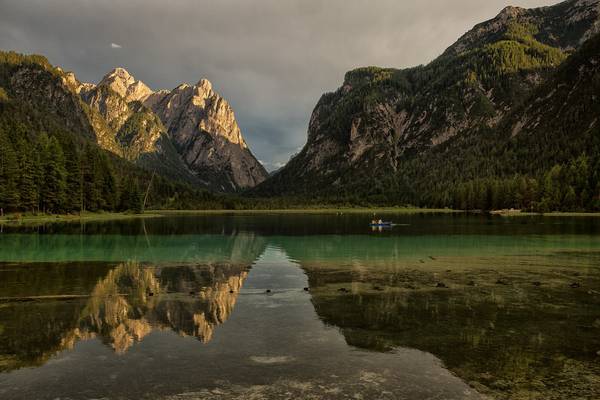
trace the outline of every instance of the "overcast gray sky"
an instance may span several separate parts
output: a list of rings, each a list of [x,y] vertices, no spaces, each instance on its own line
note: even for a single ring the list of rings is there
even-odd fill
[[[356,67],[371,65],[397,67],[406,67],[429,62],[475,24],[494,17],[503,7],[510,5],[533,7],[554,4],[558,0],[321,0],[0,0],[0,49],[43,54],[54,64],[75,72],[81,81],[96,82],[113,67],[121,66],[154,89],[173,88],[182,82],[195,83],[204,77],[232,104],[243,133],[253,152],[270,170],[282,165],[305,144],[308,121],[313,108],[322,93],[335,90],[341,84],[345,72]]]

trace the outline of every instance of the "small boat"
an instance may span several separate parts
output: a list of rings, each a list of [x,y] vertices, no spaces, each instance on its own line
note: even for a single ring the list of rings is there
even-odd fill
[[[386,222],[376,223],[371,223],[370,226],[373,227],[390,227],[394,225],[393,222],[385,221]]]

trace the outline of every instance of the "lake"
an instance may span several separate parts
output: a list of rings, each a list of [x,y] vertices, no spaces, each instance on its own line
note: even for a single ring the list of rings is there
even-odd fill
[[[385,215],[397,224],[393,228],[371,229],[369,214],[294,214],[212,215],[173,216],[92,223],[0,228],[0,399],[25,399],[329,399],[600,399],[600,217],[509,217],[456,214],[409,214]]]

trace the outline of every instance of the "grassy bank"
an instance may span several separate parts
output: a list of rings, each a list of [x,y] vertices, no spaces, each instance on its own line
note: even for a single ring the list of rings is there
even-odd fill
[[[481,215],[486,213],[479,211],[454,210],[446,208],[442,209],[399,207],[378,207],[370,208],[362,207],[320,208],[317,207],[313,208],[266,209],[232,210],[155,210],[151,212],[165,216],[172,215],[209,215],[213,214],[218,215],[228,214],[239,215],[276,214],[403,214],[444,213],[448,214],[452,213],[477,214]],[[559,212],[543,213],[499,210],[488,213],[494,215],[508,217],[508,216],[521,217],[541,216],[556,217],[600,217],[600,212]]]
[[[161,215],[154,212],[149,212],[142,214],[103,212],[86,212],[81,214],[59,214],[55,215],[45,214],[7,214],[0,218],[0,223],[5,224],[39,224],[57,222],[83,222],[100,221],[119,220],[137,218],[142,218],[157,217]]]
[[[88,212],[81,214],[61,214],[57,215],[41,214],[7,214],[0,218],[0,224],[41,224],[57,222],[92,222],[173,216],[182,215],[256,215],[279,214],[373,214],[377,215],[398,214],[466,213],[465,211],[446,209],[409,208],[405,207],[361,208],[324,208],[309,208],[238,210],[149,210],[142,214],[106,212]],[[526,217],[535,216],[558,217],[600,217],[600,213],[566,212],[539,213],[511,211],[497,211],[490,214],[505,217]]]
[[[436,209],[414,208],[398,207],[376,208],[332,208],[324,207],[322,208],[305,208],[273,209],[225,210],[156,210],[151,212],[167,216],[168,215],[190,215],[231,214],[241,215],[245,214],[249,215],[262,214],[355,214],[407,214],[430,213],[455,213],[462,212],[448,209]]]
[[[495,212],[492,212],[493,215],[497,215],[507,217],[514,217],[533,216],[556,217],[600,217],[600,212],[554,212],[544,213],[528,212],[506,211],[499,211]]]
[[[146,211],[142,214],[126,213],[104,212],[86,212],[82,214],[36,214],[20,213],[6,214],[0,218],[0,224],[40,224],[56,222],[86,222],[120,220],[140,218],[148,218],[181,215],[254,215],[277,214],[342,214],[346,213],[363,214],[379,214],[404,213],[408,214],[425,213],[447,213],[458,212],[447,209],[394,208],[393,208],[300,208],[296,209],[256,210],[153,210]]]

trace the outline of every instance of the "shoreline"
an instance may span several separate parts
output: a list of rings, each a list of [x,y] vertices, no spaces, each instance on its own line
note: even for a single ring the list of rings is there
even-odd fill
[[[354,208],[350,207],[346,208],[342,207],[338,208],[330,207],[322,208],[300,208],[278,209],[264,209],[212,210],[153,210],[152,212],[166,216],[175,215],[208,215],[213,214],[217,215],[222,214],[312,214],[367,214],[374,213],[389,214],[393,213],[400,214],[439,213],[463,213],[459,210],[443,209],[416,208],[402,207],[385,207],[363,208],[358,207]]]
[[[36,224],[62,222],[89,222],[155,218],[174,216],[197,215],[257,215],[280,214],[380,214],[460,214],[486,215],[504,217],[571,217],[575,218],[582,217],[600,217],[600,212],[559,212],[543,213],[500,210],[487,213],[476,211],[467,211],[459,210],[399,207],[349,208],[313,208],[269,209],[224,210],[148,210],[141,214],[109,212],[87,212],[83,214],[59,214],[53,215],[43,214],[39,215],[23,214],[8,214],[0,218],[0,225]]]
[[[9,225],[53,223],[58,222],[82,222],[105,221],[121,220],[141,218],[152,218],[162,216],[152,211],[146,212],[148,213],[139,214],[108,212],[88,212],[81,214],[41,214],[39,215],[23,214],[19,217],[15,214],[8,214],[3,217],[0,217],[0,224]]]
[[[530,217],[534,216],[547,217],[600,217],[600,212],[562,212],[558,211],[545,213],[535,212],[526,212],[504,211],[491,211],[490,215],[505,217]]]

